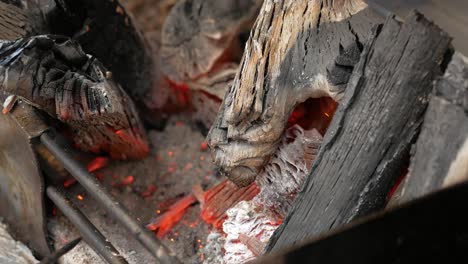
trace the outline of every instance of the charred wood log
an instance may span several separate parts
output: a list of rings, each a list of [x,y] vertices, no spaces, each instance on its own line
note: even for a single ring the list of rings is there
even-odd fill
[[[303,239],[323,233],[342,225],[384,206],[387,194],[398,176],[409,153],[410,146],[417,138],[428,102],[433,82],[443,69],[445,56],[450,52],[450,37],[420,14],[415,12],[403,24],[389,16],[384,25],[377,27],[365,47],[360,59],[351,76],[344,96],[324,139],[320,152],[311,169],[312,173],[307,180],[292,209],[282,225],[276,232],[270,241],[267,250],[276,250],[293,244]]]
[[[435,93],[429,104],[419,138],[414,147],[414,154],[411,160],[410,172],[403,186],[402,202],[418,198],[443,187],[444,183],[447,184],[452,181],[458,181],[459,176],[462,180],[468,180],[468,175],[466,169],[456,169],[457,156],[460,156],[460,163],[468,164],[468,160],[465,155],[462,159],[465,150],[463,146],[468,139],[468,59],[457,53],[449,64],[444,76],[439,79],[435,86]],[[450,169],[452,171],[449,176]]]
[[[228,177],[238,185],[244,186],[254,181],[256,176],[277,148],[287,124],[287,120],[296,106],[312,97],[330,96],[336,100],[340,99],[353,69],[359,58],[363,46],[362,42],[371,30],[372,26],[384,20],[359,0],[331,1],[321,1],[265,0],[246,46],[245,53],[233,85],[227,93],[217,119],[208,136],[208,140],[212,149],[215,162]]]
[[[141,158],[147,154],[148,148],[144,129],[141,125],[132,102],[119,85],[112,80],[111,75],[96,59],[84,53],[80,46],[76,42],[64,37],[48,36],[43,35],[0,44],[0,90],[7,94],[17,95],[34,106],[66,124],[72,130],[74,142],[83,150],[96,152],[105,151],[115,158]]]
[[[248,32],[255,18],[262,1],[258,0],[180,0],[171,10],[163,26],[161,38],[161,47],[160,51],[162,72],[171,80],[178,83],[196,79],[212,70],[218,60],[229,60],[227,57],[240,53],[241,46],[239,36],[244,32]]]
[[[115,79],[141,108],[144,98],[150,94],[153,87],[153,78],[152,74],[153,66],[152,56],[146,41],[141,33],[135,26],[132,19],[127,13],[125,9],[118,1],[98,0],[55,0],[56,6],[47,14],[49,29],[48,33],[64,35],[74,39],[82,46],[83,50],[99,59],[113,74]],[[53,5],[52,1],[48,4]]]

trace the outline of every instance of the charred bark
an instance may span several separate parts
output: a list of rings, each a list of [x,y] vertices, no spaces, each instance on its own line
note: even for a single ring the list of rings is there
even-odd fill
[[[336,101],[341,98],[354,66],[359,59],[363,43],[374,24],[384,21],[361,0],[327,1],[265,0],[247,43],[243,58],[234,83],[227,93],[217,119],[208,136],[208,140],[212,149],[215,162],[228,177],[238,185],[245,186],[252,182],[271,156],[276,150],[286,127],[288,118],[296,106],[312,97],[332,96]]]
[[[312,167],[312,171],[288,216],[270,240],[267,250],[275,250],[292,245],[299,241],[328,231],[384,206],[387,194],[398,176],[407,156],[411,145],[415,141],[422,123],[434,80],[442,71],[445,56],[450,49],[450,37],[420,14],[414,12],[403,24],[390,17],[384,24],[376,29],[367,43],[359,61],[351,76],[344,96],[324,139],[320,152]]]
[[[435,86],[435,93],[429,104],[419,138],[414,147],[414,154],[412,158],[408,176],[403,186],[403,193],[401,198],[401,202],[415,199],[442,188],[444,183],[448,184],[453,181],[468,180],[467,170],[458,172],[453,168],[450,177],[449,172],[452,166],[456,166],[457,157],[463,150],[463,146],[468,139],[468,60],[460,54],[456,54],[448,66],[444,76],[439,79]],[[451,179],[451,177],[459,178],[456,173],[461,173],[461,179]],[[466,168],[468,161],[465,156],[464,161]]]
[[[20,39],[16,41],[0,43],[0,90],[7,94],[17,95],[34,106],[66,124],[71,130],[74,142],[83,150],[96,152],[105,151],[115,158],[140,158],[146,155],[148,151],[145,133],[130,99],[118,84],[112,80],[111,75],[96,59],[86,54],[76,42],[64,37],[50,36],[42,36]]]

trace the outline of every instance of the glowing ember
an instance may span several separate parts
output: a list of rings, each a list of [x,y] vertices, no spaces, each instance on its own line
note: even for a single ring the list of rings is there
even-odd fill
[[[210,224],[216,228],[220,228],[226,218],[226,211],[241,201],[249,201],[255,197],[260,191],[256,184],[254,183],[247,187],[243,188],[238,187],[233,183],[227,180],[222,181],[222,182],[205,192],[203,210],[202,208],[201,217],[206,223]]]
[[[167,212],[160,216],[153,222],[148,225],[147,224],[147,228],[152,231],[156,231],[156,234],[159,239],[162,239],[181,219],[185,213],[188,208],[189,207],[196,202],[195,197],[191,194],[181,199],[170,207]]]
[[[177,104],[182,107],[187,107],[190,103],[190,91],[189,87],[185,84],[183,83],[179,84],[167,79],[167,80],[177,99]]]
[[[205,151],[209,148],[208,147],[207,141],[206,143],[205,141],[201,143],[200,148],[201,151]]]
[[[155,185],[149,185],[146,190],[141,193],[141,195],[143,198],[147,198],[150,197],[156,192],[157,188]]]
[[[323,136],[331,121],[337,107],[337,103],[332,99],[327,97],[322,97],[324,98],[309,99],[305,102],[297,106],[290,116],[288,120],[288,127],[291,127],[296,124],[306,130],[309,130],[313,128],[317,129]],[[312,117],[320,117],[318,118],[310,118]]]
[[[388,194],[386,198],[386,201],[389,202],[390,200],[394,195],[398,188],[405,178],[408,173],[408,169],[406,168],[400,175],[397,179],[395,183]]]
[[[90,172],[94,172],[103,168],[108,165],[109,159],[106,157],[97,157],[90,162],[89,162],[87,166],[87,170]]]
[[[9,95],[6,99],[3,104],[3,108],[2,113],[5,115],[9,113],[15,104],[16,102],[17,97],[14,95]]]
[[[68,188],[75,184],[77,182],[75,178],[70,178],[66,180],[66,182],[65,180],[63,184],[64,188]]]
[[[78,200],[83,201],[84,199],[84,197],[80,194],[78,194],[77,197]]]
[[[127,176],[120,181],[120,182],[113,184],[113,187],[119,188],[130,185],[134,183],[135,179],[134,177],[130,175],[131,176]]]

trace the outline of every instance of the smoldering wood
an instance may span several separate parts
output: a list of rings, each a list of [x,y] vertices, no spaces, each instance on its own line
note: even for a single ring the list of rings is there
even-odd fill
[[[256,202],[282,219],[287,215],[310,172],[312,164],[317,157],[323,138],[317,130],[304,130],[298,125],[294,125],[286,130],[284,134],[280,145],[278,149],[264,169],[257,177],[256,182],[261,191],[255,198]]]
[[[329,96],[337,100],[341,98],[353,68],[359,59],[363,44],[373,25],[384,20],[361,0],[327,1],[265,0],[252,30],[235,80],[225,98],[216,121],[209,134],[208,140],[213,152],[215,162],[222,172],[238,185],[247,185],[252,182],[276,150],[286,127],[288,118],[297,105],[313,97]]]
[[[390,16],[383,25],[376,28],[367,43],[359,61],[351,76],[344,96],[324,139],[320,152],[312,167],[311,173],[282,226],[276,230],[268,246],[267,251],[277,250],[294,244],[308,237],[316,236],[349,222],[384,206],[387,194],[398,176],[409,153],[409,148],[416,139],[419,132],[432,88],[432,83],[441,72],[446,54],[450,51],[450,37],[445,33],[418,13],[414,13],[402,24]]]
[[[400,202],[405,202],[425,195],[441,188],[446,180],[451,165],[455,160],[457,156],[468,136],[468,59],[459,53],[455,53],[443,77],[440,78],[435,85],[435,94],[431,99],[424,120],[420,135],[414,147],[414,154],[411,159],[410,168],[410,172],[403,185],[403,193]]]
[[[222,100],[227,89],[232,83],[238,70],[238,64],[234,63],[225,63],[219,67],[216,71],[212,71],[198,79],[187,83],[191,91],[191,102],[194,109],[193,118],[204,125],[207,131],[211,127],[216,119]]]
[[[241,34],[249,31],[263,0],[181,0],[172,8],[162,28],[160,56],[162,71],[170,80],[179,83],[194,79],[211,71],[218,60],[223,60],[222,56],[232,56],[236,54],[241,54],[242,45],[239,40]]]
[[[466,183],[424,197],[415,201],[391,210],[383,211],[346,226],[341,229],[319,237],[312,238],[307,241],[285,251],[267,255],[252,262],[253,264],[308,263],[321,263],[338,264],[351,262],[364,264],[385,263],[443,263],[447,262],[456,263],[468,261],[464,248],[468,247],[468,242],[464,237],[468,236],[467,220],[464,211],[468,208],[465,202],[468,187]]]
[[[0,88],[4,93],[16,95],[50,116],[63,122],[71,131],[75,144],[83,150],[96,152],[105,151],[115,158],[141,158],[149,152],[144,129],[140,122],[134,106],[131,100],[118,84],[112,80],[111,75],[96,59],[86,54],[76,42],[64,37],[42,35],[35,37],[20,39],[16,41],[0,43]]]
[[[80,44],[85,52],[94,56],[100,60],[106,68],[113,72],[113,77],[131,97],[137,104],[139,108],[144,108],[145,98],[151,94],[153,87],[153,58],[149,47],[143,35],[135,25],[132,18],[128,15],[125,8],[118,1],[100,0],[71,0],[53,1],[49,0],[48,4],[54,6],[46,14],[49,27],[47,33],[63,35],[73,38]]]

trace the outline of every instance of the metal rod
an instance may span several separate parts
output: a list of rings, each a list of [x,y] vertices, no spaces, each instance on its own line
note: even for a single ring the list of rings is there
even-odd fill
[[[50,255],[41,260],[42,261],[38,264],[56,264],[60,257],[61,257],[66,254],[74,248],[82,239],[81,237],[77,237],[79,238],[73,240],[70,242],[69,242],[61,248]]]
[[[154,257],[158,259],[160,263],[168,264],[181,263],[175,256],[175,255],[156,239],[154,235],[128,214],[126,211],[100,184],[93,175],[89,173],[86,169],[74,160],[56,141],[51,136],[49,131],[41,135],[40,139],[43,145],[62,163],[65,168],[86,190],[94,199],[102,205],[113,218],[126,228]]]
[[[83,238],[86,242],[92,248],[106,261],[111,264],[129,264],[120,254],[111,243],[106,240],[106,239],[80,210],[54,187],[48,186],[46,192],[48,196],[59,209],[72,223],[80,232]]]

